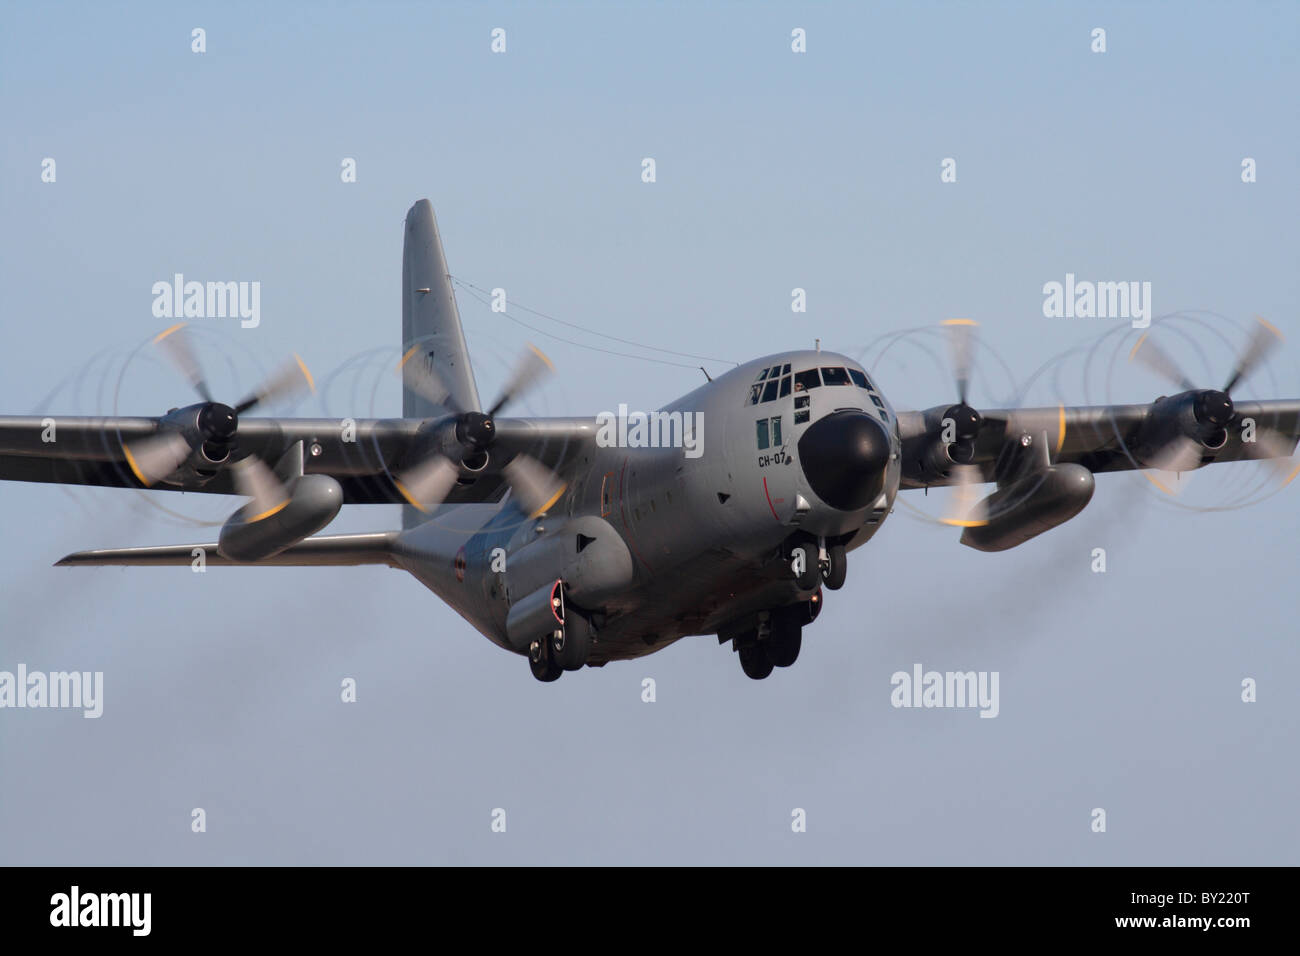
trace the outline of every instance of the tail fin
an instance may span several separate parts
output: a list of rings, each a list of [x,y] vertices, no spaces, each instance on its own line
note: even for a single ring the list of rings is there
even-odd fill
[[[426,198],[414,204],[406,216],[403,264],[403,308],[402,327],[403,353],[416,345],[462,410],[480,412],[481,408],[442,244],[431,204]],[[404,394],[403,417],[421,418],[443,413],[421,396],[408,391]]]
[[[452,399],[462,411],[482,411],[446,261],[432,206],[426,198],[412,205],[406,217],[403,263],[403,298],[402,330],[403,354],[415,347],[449,391]],[[446,413],[421,396],[405,389],[403,399],[403,418],[426,418]],[[421,512],[409,507],[403,507],[403,527],[410,527],[422,520]]]

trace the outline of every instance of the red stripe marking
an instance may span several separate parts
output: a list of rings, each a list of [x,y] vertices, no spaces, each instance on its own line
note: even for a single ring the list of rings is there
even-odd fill
[[[765,476],[763,476],[763,485],[766,498],[774,518],[779,522],[780,519],[773,505]]]

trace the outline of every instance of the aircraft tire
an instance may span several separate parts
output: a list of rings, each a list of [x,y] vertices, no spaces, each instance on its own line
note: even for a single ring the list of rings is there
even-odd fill
[[[821,578],[818,548],[814,543],[802,542],[795,545],[791,552],[791,559],[793,563],[795,551],[802,551],[804,572],[796,575],[797,584],[801,590],[813,590],[820,584]]]
[[[828,555],[828,564],[823,573],[823,582],[829,590],[838,590],[844,585],[847,575],[847,557],[845,547],[841,544],[828,545],[827,551]]]
[[[530,669],[536,679],[543,682],[552,682],[558,679],[564,671],[555,660],[550,650],[551,642],[549,636],[534,643],[528,654]]]
[[[764,648],[757,645],[752,645],[747,647],[742,647],[739,651],[740,662],[745,675],[755,680],[762,680],[769,676],[773,668],[773,664]]]
[[[581,669],[586,663],[592,646],[592,630],[589,621],[571,609],[566,615],[566,621],[560,637],[551,636],[551,656],[558,666],[564,670],[573,671]]]
[[[766,643],[766,653],[772,664],[779,667],[789,667],[797,660],[801,647],[801,628],[793,619],[792,615],[773,613],[771,631]]]

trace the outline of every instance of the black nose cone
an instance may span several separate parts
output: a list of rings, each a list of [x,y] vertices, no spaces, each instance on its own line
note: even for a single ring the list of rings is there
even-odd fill
[[[823,501],[838,509],[852,511],[865,507],[875,500],[884,488],[885,472],[890,456],[889,437],[883,425],[873,417],[860,411],[838,411],[812,424],[799,440],[798,447],[801,465],[812,489]]]

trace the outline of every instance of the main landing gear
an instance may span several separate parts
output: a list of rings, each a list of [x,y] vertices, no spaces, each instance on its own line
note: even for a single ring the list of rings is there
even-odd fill
[[[769,676],[775,667],[789,667],[795,663],[801,650],[803,626],[812,622],[820,612],[822,595],[820,589],[808,601],[771,610],[753,629],[738,635],[734,639],[742,669],[750,679],[761,680]]]
[[[557,680],[563,672],[579,670],[586,664],[592,646],[593,634],[591,623],[584,617],[571,609],[566,614],[563,626],[530,644],[528,654],[530,670],[538,681],[549,682]]]

